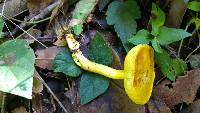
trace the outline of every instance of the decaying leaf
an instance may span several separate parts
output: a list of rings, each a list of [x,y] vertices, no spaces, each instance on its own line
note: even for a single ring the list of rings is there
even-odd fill
[[[37,56],[36,65],[37,66],[43,69],[53,70],[52,69],[52,62],[57,53],[58,53],[59,49],[55,46],[51,47],[50,47],[46,49],[37,50],[36,53]]]
[[[199,113],[200,111],[200,100],[197,100],[193,102],[189,107],[182,110],[181,113]]]
[[[157,99],[152,98],[154,99],[149,99],[151,100],[147,103],[148,105],[148,109],[150,113],[172,113],[168,107],[167,107],[165,103],[160,100],[156,98]]]
[[[32,17],[40,13],[43,9],[49,5],[50,5],[51,2],[53,2],[53,0],[27,0],[27,6],[29,10],[30,15],[28,16]]]
[[[43,89],[43,85],[41,80],[39,78],[35,77],[33,79],[33,93],[37,93],[35,94],[41,93]],[[38,73],[35,69],[34,74],[34,76],[39,76],[35,74],[39,74]]]
[[[169,80],[165,80],[160,84],[154,88],[154,92],[153,90],[154,95],[164,101],[168,107],[173,108],[173,106],[178,105],[176,104],[182,103],[184,102],[188,104],[193,102],[194,98],[195,100],[195,95],[200,85],[200,68],[199,68],[188,72],[185,76],[180,76],[175,83],[171,83]]]
[[[27,2],[26,0],[7,0],[5,4],[4,10],[4,15],[8,16],[9,17],[13,17],[27,10],[27,4],[26,6]],[[3,5],[4,5],[2,2],[0,5],[0,9],[2,12]]]
[[[28,113],[26,110],[26,108],[22,106],[16,108],[11,112],[14,113]]]
[[[183,18],[184,15],[187,9],[187,6],[186,5],[189,0],[172,0],[170,5],[170,9],[166,17],[167,17],[166,20],[166,26],[170,27],[174,27],[179,28],[182,22]]]

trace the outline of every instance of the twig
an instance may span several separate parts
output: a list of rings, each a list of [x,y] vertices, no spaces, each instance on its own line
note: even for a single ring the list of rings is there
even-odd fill
[[[12,17],[7,17],[10,19],[17,22],[29,24],[36,24],[46,21],[50,19],[50,17],[45,18],[41,20],[31,21],[24,21],[16,19]]]
[[[47,46],[42,43],[30,34],[18,25],[5,16],[4,15],[2,16],[8,20],[17,27],[29,36],[39,43],[46,48],[49,48]]]
[[[180,57],[180,52],[182,47],[183,41],[183,40],[182,38],[180,45],[179,44],[178,55],[176,56]],[[189,26],[188,24],[185,29],[186,32]]]
[[[5,109],[6,99],[7,96],[6,93],[2,92],[3,97],[2,95],[1,109],[1,113],[5,113]]]
[[[64,106],[53,92],[50,88],[45,82],[39,74],[36,74],[36,77],[40,80],[41,80],[43,84],[47,89],[49,92],[57,102],[64,111],[65,113],[69,113],[65,108]]]
[[[58,1],[50,5],[43,10],[44,11],[30,19],[29,22],[37,21],[43,19],[44,18],[49,14],[50,14],[51,11],[58,5],[59,5],[60,1]],[[19,24],[20,28],[25,28],[31,24],[29,23],[23,23]],[[14,29],[12,34],[16,34],[16,32],[17,32],[21,29],[18,28],[16,28]]]

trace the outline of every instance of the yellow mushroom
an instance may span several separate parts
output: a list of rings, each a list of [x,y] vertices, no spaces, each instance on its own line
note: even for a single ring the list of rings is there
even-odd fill
[[[149,98],[150,98],[153,86],[154,78],[155,78],[154,67],[154,52],[151,46],[145,44],[141,44],[137,46],[136,46],[129,51],[125,59],[124,68],[124,70],[119,70],[100,64],[91,61],[86,58],[82,53],[79,48],[80,48],[80,42],[76,41],[73,35],[74,34],[66,34],[66,39],[69,47],[72,53],[72,56],[76,64],[85,70],[103,75],[110,78],[115,79],[124,79],[124,84],[125,90],[130,99],[137,104],[141,104],[142,105],[148,102]]]

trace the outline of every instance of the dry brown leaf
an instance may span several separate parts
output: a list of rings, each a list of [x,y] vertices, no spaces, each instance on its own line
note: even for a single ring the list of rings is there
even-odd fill
[[[33,80],[33,93],[34,93],[38,94],[42,92],[43,88],[43,85],[41,80],[40,80],[36,77],[34,77]],[[34,75],[38,73],[36,71]]]
[[[188,3],[184,3],[187,1],[185,0],[172,0],[170,5],[170,9],[167,16],[166,17],[166,26],[171,27],[179,28],[182,22],[183,18],[184,15],[187,9],[187,5],[186,4]]]
[[[50,47],[46,49],[37,50],[36,53],[37,57],[36,62],[36,66],[41,67],[39,68],[51,70],[53,69],[52,66],[52,62],[54,58],[57,54],[59,50],[56,46],[52,46],[54,47]]]
[[[175,83],[170,84],[172,83],[168,80],[165,80],[159,84],[159,85],[154,88],[153,93],[156,97],[161,99],[161,100],[165,102],[168,107],[172,108],[179,103],[184,103],[182,102],[188,103],[186,104],[192,103],[195,98],[196,93],[200,85],[200,68],[199,68],[188,72],[185,76],[180,76]]]
[[[31,17],[32,17],[38,14],[45,8],[53,2],[53,0],[27,0],[27,6],[29,10],[30,15],[28,16]]]
[[[200,113],[200,100],[197,100],[195,101],[187,108],[181,111],[181,113]]]
[[[26,108],[22,106],[16,108],[11,112],[14,113],[28,113],[26,110]]]
[[[32,101],[32,105],[33,113],[42,113],[42,100],[41,95],[37,94],[33,97]]]
[[[7,2],[5,4],[4,15],[8,16],[9,17],[13,17],[27,10],[27,5],[26,7],[27,1],[25,0],[7,0]],[[3,1],[0,5],[0,11],[2,11],[3,3]]]
[[[152,100],[151,98],[147,104],[148,104],[148,109],[150,113],[171,113],[170,109],[167,107],[165,103],[158,99],[154,99],[154,97]]]

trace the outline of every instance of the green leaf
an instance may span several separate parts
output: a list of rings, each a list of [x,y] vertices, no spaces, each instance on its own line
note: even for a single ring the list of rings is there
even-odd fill
[[[163,50],[157,40],[157,38],[155,38],[151,41],[152,43],[152,45],[155,51],[159,53],[162,53],[163,51]]]
[[[159,32],[159,28],[164,25],[165,19],[165,14],[157,5],[153,3],[152,6],[152,12],[151,10],[152,15],[150,19],[150,24],[152,25],[152,29],[151,34],[155,36],[157,36]]]
[[[128,44],[128,40],[132,35],[136,33],[137,24],[135,20],[135,19],[139,19],[141,17],[139,7],[137,4],[137,2],[132,0],[129,0],[124,2],[115,1],[111,3],[108,7],[108,9],[106,13],[107,17],[106,17],[108,25],[114,25],[115,31],[116,31],[118,36],[119,36],[126,51],[129,51],[130,48]]]
[[[149,36],[150,35],[148,31],[144,29],[140,30],[139,30],[136,35],[132,36],[128,41],[133,44],[135,45],[142,44],[149,44],[149,43],[151,40]]]
[[[105,92],[107,89],[109,85],[109,83],[108,79],[100,75],[99,75],[92,73],[86,72],[88,73],[84,73],[81,78],[80,86],[80,90],[81,104],[85,104],[89,102],[97,97],[101,94]]]
[[[178,41],[187,37],[191,36],[191,34],[181,29],[171,28],[166,27],[162,26],[161,28],[160,26],[160,31],[158,35],[157,39],[159,43],[159,44],[163,45],[167,45],[174,42]]]
[[[98,1],[99,0],[81,0],[76,4],[75,11],[74,9],[71,23],[73,23],[72,27],[73,27],[74,32],[76,35],[80,35],[80,34],[83,30],[83,24],[85,21],[87,17],[91,12],[94,8]]]
[[[17,40],[11,40],[6,42],[1,45],[0,46],[0,90],[4,92],[10,93],[24,97],[30,99],[32,98],[32,88],[33,80],[34,68],[35,58],[34,51],[29,47],[27,42],[23,40],[19,39],[15,39]]]
[[[4,38],[2,37],[3,33],[2,30],[3,32],[4,22],[4,21],[2,17],[0,15],[0,38]]]
[[[200,10],[200,2],[196,1],[192,1],[190,2],[189,2],[187,7],[189,8],[187,9],[190,9],[194,11],[199,12]]]
[[[62,48],[61,49],[59,53],[58,53],[54,59],[53,63],[54,71],[57,72],[61,72],[69,76],[74,77],[78,77],[82,72],[82,70],[76,65],[71,56],[71,54],[69,50],[70,49]]]
[[[92,61],[102,64],[106,65],[110,65],[112,63],[113,59],[112,51],[111,49],[106,42],[103,37],[101,33],[97,32],[95,36],[91,41],[89,47],[89,57]]]
[[[175,81],[176,77],[179,76],[184,73],[185,70],[187,70],[187,66],[185,62],[182,60],[178,58],[171,58],[167,52],[163,50],[163,51],[164,52],[160,53],[155,52],[155,61],[156,63],[160,68],[163,74],[169,79],[173,81]]]

